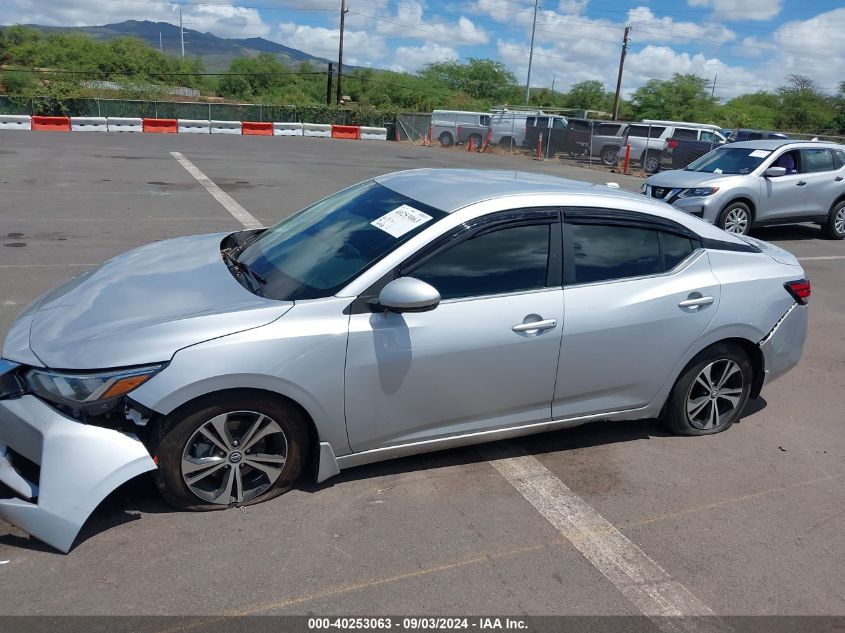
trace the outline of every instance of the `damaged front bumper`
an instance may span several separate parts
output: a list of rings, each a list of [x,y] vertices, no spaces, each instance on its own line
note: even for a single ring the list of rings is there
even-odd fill
[[[156,465],[141,441],[134,436],[110,429],[81,423],[60,413],[32,394],[0,399],[0,483],[5,484],[12,496],[0,486],[0,518],[26,531],[31,535],[65,553],[69,551],[79,531],[89,516],[108,494],[124,483],[140,474],[156,469]]]

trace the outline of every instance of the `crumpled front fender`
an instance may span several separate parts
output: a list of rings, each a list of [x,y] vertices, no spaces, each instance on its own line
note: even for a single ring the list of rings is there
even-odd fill
[[[69,551],[79,531],[89,516],[108,494],[124,483],[140,474],[156,469],[156,465],[141,441],[133,436],[105,428],[83,424],[56,411],[35,396],[26,395],[19,398],[0,400],[0,481],[8,486],[17,496],[10,498],[0,498],[0,517],[26,531],[31,535],[65,553]],[[21,474],[30,470],[15,464],[15,453],[41,467],[36,482]]]

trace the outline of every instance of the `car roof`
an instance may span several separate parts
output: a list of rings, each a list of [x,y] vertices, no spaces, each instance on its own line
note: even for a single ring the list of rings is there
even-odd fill
[[[391,173],[374,178],[375,182],[405,196],[446,212],[451,212],[477,202],[499,197],[523,194],[594,193],[627,199],[641,200],[642,196],[601,184],[595,184],[548,175],[508,170],[453,169],[424,168]]]
[[[664,202],[655,200],[642,195],[601,184],[590,183],[549,175],[507,170],[455,169],[450,168],[424,168],[384,174],[372,180],[406,197],[449,213],[475,203],[508,196],[561,194],[576,198],[566,203],[574,206],[601,207],[613,200],[625,209],[671,220],[688,228],[702,237],[728,242],[743,243],[740,239],[695,216],[686,213]]]
[[[735,142],[723,147],[731,148],[748,149],[775,150],[788,145],[795,145],[808,147],[837,148],[842,148],[842,146],[836,143],[825,141],[816,141],[789,139],[769,139],[762,140]]]

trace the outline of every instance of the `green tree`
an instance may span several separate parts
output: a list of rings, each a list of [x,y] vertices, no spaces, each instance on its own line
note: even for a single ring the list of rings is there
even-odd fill
[[[631,103],[635,117],[645,119],[666,119],[701,122],[712,120],[716,111],[716,102],[709,94],[709,81],[696,75],[674,73],[672,80],[651,80],[633,93]]]
[[[833,99],[822,93],[814,82],[807,77],[799,75],[790,75],[789,80],[789,85],[779,88],[778,93],[780,100],[779,111],[775,120],[776,126],[782,129],[794,131],[833,131],[838,127],[836,106]]]
[[[421,77],[437,84],[445,86],[454,91],[463,93],[472,99],[489,102],[489,103],[511,101],[519,94],[515,76],[502,63],[487,59],[471,58],[465,63],[453,60],[428,64],[420,73]]]

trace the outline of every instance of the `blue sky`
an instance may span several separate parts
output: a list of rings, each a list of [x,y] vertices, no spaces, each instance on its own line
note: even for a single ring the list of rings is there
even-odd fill
[[[675,72],[691,72],[716,80],[716,95],[724,100],[742,93],[776,89],[792,73],[811,76],[824,90],[832,91],[845,77],[845,9],[842,0],[540,0],[531,86],[551,86],[564,90],[573,83],[589,79],[601,80],[609,90],[614,88],[623,27],[630,23],[632,30],[623,89],[628,94],[651,78],[668,79]],[[351,64],[414,71],[430,61],[485,56],[505,63],[522,82],[526,75],[534,0],[348,0],[344,59]],[[334,58],[337,53],[339,0],[186,0],[178,3],[154,0],[5,0],[4,21],[61,25],[91,25],[137,18],[178,23],[177,7],[182,5],[186,26],[226,37],[264,37],[323,57]]]

